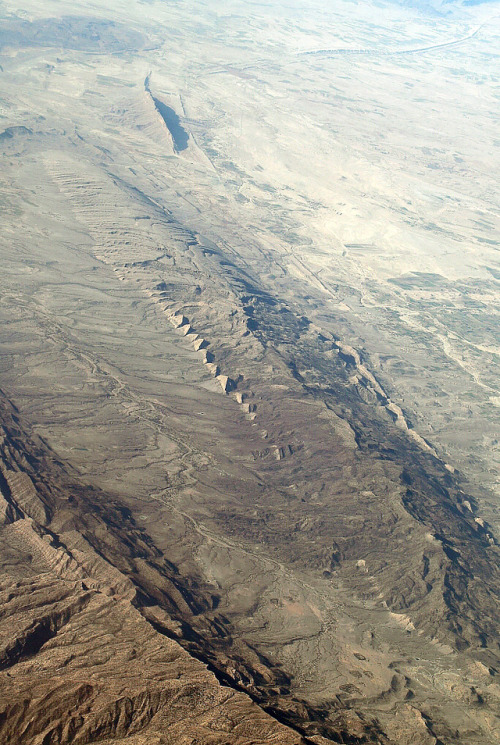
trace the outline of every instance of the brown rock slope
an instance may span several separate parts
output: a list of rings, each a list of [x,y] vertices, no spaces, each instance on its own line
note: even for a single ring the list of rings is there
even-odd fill
[[[95,580],[112,589],[121,604],[149,622],[148,634],[176,640],[189,654],[204,661],[229,688],[246,691],[260,706],[313,741],[447,744],[494,743],[498,704],[498,548],[467,487],[416,433],[412,437],[402,411],[390,400],[356,351],[310,320],[305,304],[283,297],[252,268],[265,258],[250,246],[244,255],[205,239],[151,199],[151,190],[114,176],[92,160],[92,149],[78,144],[89,160],[62,152],[32,153],[28,175],[33,201],[16,204],[34,230],[21,247],[9,243],[3,252],[8,290],[2,312],[2,384],[28,424],[30,437],[11,421],[6,447],[8,468],[27,473],[35,486],[7,486],[17,497],[4,510],[14,535],[25,511],[85,568],[83,596]],[[30,623],[43,624],[47,609],[42,598],[42,615],[30,616],[29,603],[18,615],[20,632],[5,641],[11,676],[21,675]],[[69,623],[30,651],[30,664],[37,664],[52,647],[59,655]],[[92,628],[90,600],[80,611],[81,627],[74,644]],[[95,710],[80,710],[82,728],[93,727]],[[21,713],[17,730],[43,717]],[[121,662],[115,668],[120,680],[135,667]],[[30,676],[29,687],[46,685],[42,674]],[[11,690],[17,704],[23,687],[17,679]],[[112,640],[97,647],[104,656],[114,649]],[[38,229],[38,213],[48,214],[45,231]],[[67,710],[60,723],[64,729],[74,718]],[[114,708],[109,727],[124,719]],[[58,720],[59,702],[50,714],[51,725]],[[18,714],[11,710],[4,725],[10,727]],[[148,680],[140,691],[159,690]],[[53,615],[65,619],[64,602]],[[138,645],[123,643],[127,655]],[[95,656],[89,644],[85,660]]]
[[[267,743],[302,743],[301,737],[263,712],[248,696],[220,684],[204,664],[192,658],[177,642],[154,630],[139,611],[138,592],[132,581],[103,557],[104,552],[121,552],[120,564],[130,568],[134,558],[155,556],[154,548],[131,524],[114,503],[105,508],[91,497],[85,519],[79,514],[81,487],[47,481],[48,468],[58,470],[21,431],[15,413],[2,398],[1,491],[2,525],[0,529],[1,589],[0,644],[0,743],[21,745],[80,744],[98,742],[149,745],[192,743],[228,744]],[[185,602],[172,584],[169,601],[174,606]],[[123,545],[117,542],[116,529],[121,522]]]

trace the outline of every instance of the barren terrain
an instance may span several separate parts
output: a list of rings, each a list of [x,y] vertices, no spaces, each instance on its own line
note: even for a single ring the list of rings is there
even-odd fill
[[[395,4],[307,3],[246,4],[113,2],[111,6],[32,1],[23,9],[7,0],[0,7],[2,111],[0,354],[1,489],[0,568],[0,743],[35,745],[106,742],[136,745],[367,742],[401,745],[483,745],[500,742],[499,725],[499,372],[498,149],[495,53],[500,33],[498,4],[420,9]]]

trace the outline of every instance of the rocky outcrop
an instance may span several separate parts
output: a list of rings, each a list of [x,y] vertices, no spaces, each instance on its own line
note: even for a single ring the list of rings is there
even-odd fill
[[[230,378],[226,375],[218,374],[216,378],[220,385],[224,393],[228,393],[234,390],[236,386],[235,381]]]
[[[185,315],[179,311],[172,311],[170,306],[166,306],[167,317],[173,327],[193,345],[195,351],[200,351],[203,353],[201,358],[203,363],[219,384],[224,394],[228,394],[236,389],[237,383],[234,379],[225,374],[221,373],[219,365],[217,364],[214,352],[208,350],[209,342],[198,334],[196,332]]]
[[[0,529],[0,741],[4,745],[86,745],[90,743],[126,741],[138,745],[163,742],[244,745],[249,742],[300,745],[302,737],[264,712],[245,694],[220,684],[209,669],[145,619],[133,583],[102,556],[110,550],[97,534],[108,529],[110,540],[119,523],[101,507],[87,520],[69,486],[56,479],[49,488],[45,461],[13,421],[4,399],[0,403],[2,420],[12,425],[1,452],[3,473],[9,475],[8,518]],[[30,462],[37,463],[36,480],[18,467],[31,447]],[[24,514],[25,507],[40,518],[40,522]],[[151,560],[159,553],[150,545],[148,550]],[[72,530],[61,529],[71,516]]]
[[[113,286],[101,307],[105,316],[109,298],[120,298],[107,318],[110,330],[91,331],[88,317],[73,308],[81,286],[73,283],[74,252],[70,257],[67,316],[87,321],[85,343],[81,345],[69,322],[33,303],[37,333],[52,354],[42,356],[53,375],[44,390],[44,406],[31,405],[29,395],[21,401],[34,421],[56,444],[60,461],[80,484],[47,526],[78,562],[91,555],[84,544],[77,548],[73,531],[132,584],[130,602],[155,631],[206,663],[233,690],[245,690],[277,717],[306,733],[311,741],[384,742],[392,731],[397,742],[411,739],[416,725],[412,716],[397,717],[409,700],[433,739],[486,745],[495,706],[498,564],[495,542],[459,475],[408,436],[401,413],[378,388],[360,354],[312,325],[305,315],[307,304],[272,296],[233,250],[198,241],[146,195],[135,192],[132,203],[155,218],[155,227],[140,235],[136,222],[117,221],[118,208],[131,213],[119,189],[54,155],[46,166],[95,241],[91,251],[105,267],[88,254],[82,276],[102,275],[99,287]],[[95,558],[85,560],[85,586],[101,572]],[[129,700],[142,690],[155,690],[155,675],[123,695]],[[45,643],[49,645],[89,611],[85,607]],[[105,492],[82,488],[78,467]],[[27,462],[23,467],[42,494],[42,486]],[[75,406],[75,392],[81,388],[92,392]],[[202,338],[213,359],[193,347]],[[122,602],[100,580],[105,598]],[[15,389],[21,363],[18,357],[10,388]],[[52,393],[52,379],[71,382]],[[50,274],[46,294],[52,298],[54,276]],[[224,397],[230,376],[238,386]],[[90,447],[81,454],[79,433]],[[5,508],[7,520],[16,519],[12,509]],[[39,294],[37,274],[30,287]],[[484,703],[474,703],[473,687]],[[39,267],[48,273],[43,254]],[[122,647],[134,647],[127,636]]]

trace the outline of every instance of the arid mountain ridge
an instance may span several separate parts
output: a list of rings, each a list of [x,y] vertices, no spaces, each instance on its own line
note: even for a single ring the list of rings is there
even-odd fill
[[[242,628],[249,613],[260,615],[261,580],[257,583],[254,610],[235,604],[218,576],[216,590],[200,573],[185,549],[224,535],[251,557],[258,545],[277,564],[299,574],[311,572],[324,591],[342,592],[344,584],[368,606],[388,608],[405,635],[422,632],[449,655],[453,648],[479,662],[488,677],[495,674],[495,557],[498,551],[489,527],[474,517],[476,504],[449,467],[440,462],[427,443],[412,439],[396,410],[354,350],[320,329],[260,288],[254,278],[201,238],[137,194],[133,195],[170,236],[168,260],[171,268],[165,273],[165,257],[152,248],[151,258],[133,261],[136,247],[128,257],[114,248],[131,242],[114,228],[101,248],[93,249],[103,264],[112,263],[114,275],[131,286],[139,276],[143,294],[185,348],[194,348],[200,368],[216,378],[215,396],[240,414],[248,454],[243,457],[254,474],[250,486],[238,477],[199,471],[195,482],[214,493],[207,534],[186,514],[183,530],[189,529],[180,546],[176,537],[158,550],[147,531],[135,529],[126,499],[112,502],[98,489],[75,485],[62,478],[54,455],[30,444],[30,435],[7,428],[5,468],[26,472],[35,481],[62,483],[42,507],[29,484],[30,502],[17,504],[7,484],[6,523],[28,514],[48,529],[58,545],[67,521],[102,558],[104,568],[130,588],[124,594],[161,635],[167,634],[209,665],[223,682],[246,692],[277,717],[310,736],[316,734],[334,741],[390,741],[374,712],[381,705],[376,695],[368,719],[364,701],[353,696],[313,705],[299,695],[285,666],[266,657],[258,629],[251,631],[251,644]],[[106,233],[106,213],[100,214],[103,187],[123,190],[123,184],[79,180],[65,171],[57,179],[63,192],[69,188],[75,209],[88,211],[100,236]],[[37,644],[22,634],[12,650],[6,650],[5,666],[15,672],[17,663],[36,652]],[[392,698],[415,696],[408,678],[393,665]],[[170,499],[187,510],[186,483],[176,477],[166,488]],[[57,648],[61,613],[41,620],[51,628],[51,645]],[[238,434],[231,432],[232,448],[223,457],[242,461]],[[435,724],[426,712],[424,730],[431,739]],[[317,633],[307,618],[299,636]],[[89,503],[98,524],[86,526]],[[75,723],[66,731],[76,737]],[[80,715],[84,732],[88,718]],[[14,415],[6,409],[6,423]]]
[[[294,47],[272,64],[273,45],[258,43],[243,63],[240,48],[225,42],[239,16],[219,19],[203,6],[195,20],[182,7],[118,8],[114,22],[71,13],[34,7],[30,16],[4,18],[2,65],[10,76],[3,133],[1,351],[1,474],[0,743],[22,745],[103,743],[142,745],[249,745],[253,743],[379,743],[385,745],[485,745],[498,742],[499,548],[484,497],[495,473],[483,491],[458,468],[452,453],[469,452],[479,474],[487,451],[461,439],[468,423],[493,439],[494,361],[493,269],[472,297],[473,274],[455,283],[434,272],[407,270],[404,253],[421,239],[419,220],[442,219],[407,200],[402,215],[409,247],[395,243],[396,266],[386,282],[373,269],[383,252],[363,233],[380,224],[397,237],[397,201],[390,202],[391,218],[355,215],[382,198],[368,194],[370,178],[356,190],[349,179],[360,163],[318,169],[322,151],[341,154],[326,125],[307,144],[301,121],[283,107],[293,90],[334,108],[337,127],[349,109],[359,128],[365,116],[313,85],[322,75],[341,84],[345,61],[302,59]],[[357,20],[341,39],[305,38],[311,48],[363,49],[372,31]],[[329,240],[328,221],[345,227],[350,208],[361,237]],[[488,237],[461,248],[468,261],[480,250],[493,265],[494,242]],[[264,12],[242,37],[278,32]],[[262,109],[268,141],[244,118]],[[470,322],[477,330],[477,345],[466,346],[459,333]],[[443,291],[455,331],[449,336],[437,291]],[[352,76],[372,73],[371,63],[352,61]],[[402,62],[415,76],[428,74],[424,62]],[[294,40],[298,17],[279,21]],[[458,447],[448,453],[443,445],[456,428]],[[311,173],[304,170],[298,151],[311,152]],[[343,202],[329,208],[337,177]],[[483,210],[491,192],[471,193]],[[426,26],[418,45],[438,41]],[[447,251],[456,244],[434,225]],[[234,56],[233,64],[219,60],[220,49]],[[453,185],[457,172],[449,168],[442,177]],[[410,169],[411,148],[405,144],[404,167]],[[445,367],[434,339],[444,340]],[[324,218],[325,234],[311,227]],[[411,401],[420,389],[421,408]]]

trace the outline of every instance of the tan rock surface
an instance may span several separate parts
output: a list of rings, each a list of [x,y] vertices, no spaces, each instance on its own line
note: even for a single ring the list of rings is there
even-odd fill
[[[34,458],[29,441],[12,440],[21,434],[4,399],[2,403],[2,422],[7,431],[2,454],[3,485],[1,498],[17,514],[8,516],[0,530],[0,553],[2,564],[0,579],[0,742],[22,745],[92,743],[97,742],[147,744],[200,743],[245,745],[249,743],[302,743],[302,738],[264,713],[248,696],[221,685],[202,663],[192,658],[177,642],[156,631],[137,608],[137,595],[132,583],[98,554],[92,544],[104,525],[99,517],[89,519],[93,530],[79,518],[70,487],[45,483],[42,488],[52,513],[51,527],[44,527],[29,515],[47,511],[48,505],[39,496],[28,474],[18,470],[26,456]],[[54,498],[54,493],[66,502],[63,510]],[[76,527],[78,523],[89,537],[85,539]],[[63,528],[55,534],[55,525]]]
[[[493,167],[497,135],[492,47],[499,23],[485,6],[444,6],[433,14],[385,3],[241,4],[111,2],[113,7],[77,3],[4,0],[1,12],[2,126],[0,368],[4,425],[0,565],[2,575],[0,738],[10,745],[73,742],[189,743],[314,742],[485,745],[498,742],[499,555],[494,526],[498,521],[498,261]]]

